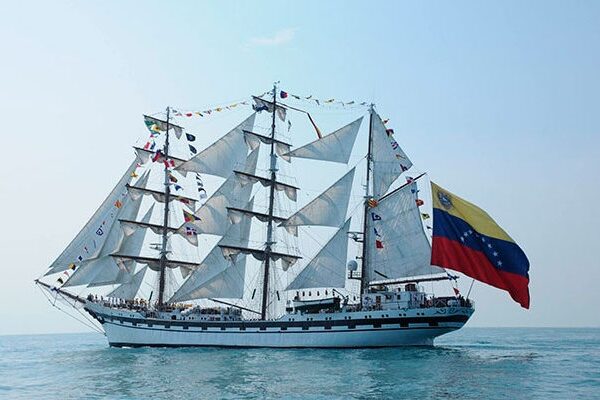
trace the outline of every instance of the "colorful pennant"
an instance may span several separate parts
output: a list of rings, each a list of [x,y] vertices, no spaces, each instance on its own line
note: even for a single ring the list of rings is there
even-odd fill
[[[372,221],[380,221],[382,219],[381,216],[373,212],[371,212],[371,215]]]
[[[378,201],[376,199],[372,198],[367,201],[369,207],[374,208],[378,206]]]
[[[193,214],[185,210],[183,210],[184,220],[186,222],[190,222],[199,221],[200,219],[200,218]]]
[[[290,93],[286,91],[281,91],[279,96],[283,99],[287,98],[290,96],[297,100],[308,101],[314,101],[318,106],[325,105],[340,105],[344,107],[357,105],[360,106],[367,106],[370,105],[366,102],[358,102],[353,100],[351,101],[341,101],[334,98],[330,98],[325,100],[318,99],[313,97],[313,95],[306,96],[302,96]]]
[[[210,115],[214,112],[221,112],[225,110],[230,110],[235,108],[241,105],[247,105],[250,103],[247,101],[242,101],[227,105],[201,111],[191,111],[171,110],[174,112],[174,116],[179,117],[186,117],[188,118],[196,116],[197,117],[205,117]],[[188,141],[193,141],[196,139],[190,139],[188,135]]]

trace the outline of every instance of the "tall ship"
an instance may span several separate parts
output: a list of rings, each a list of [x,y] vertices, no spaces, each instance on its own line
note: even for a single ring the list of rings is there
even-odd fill
[[[74,239],[35,282],[53,305],[104,333],[111,347],[159,346],[292,347],[338,348],[433,345],[435,337],[463,328],[474,312],[473,301],[459,292],[453,270],[507,291],[524,307],[529,307],[527,259],[511,238],[480,209],[431,182],[424,173],[415,176],[412,163],[372,104],[349,104],[364,114],[323,135],[312,117],[301,105],[311,99],[290,94],[275,85],[271,91],[228,106],[210,110],[188,112],[168,107],[165,112],[143,117],[150,134],[144,144],[134,147],[135,157],[112,191]],[[237,107],[249,111],[222,136],[215,135],[204,144],[180,122],[187,117],[205,117]],[[296,176],[306,174],[302,181],[313,188],[337,173],[320,193],[303,195]],[[295,116],[311,123],[296,133],[291,121]],[[358,137],[363,137],[366,154],[353,151]],[[447,295],[432,294],[433,286],[446,286]]]

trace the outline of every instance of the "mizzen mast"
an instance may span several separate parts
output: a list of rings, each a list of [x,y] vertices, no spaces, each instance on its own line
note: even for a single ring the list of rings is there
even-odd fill
[[[167,246],[169,227],[168,223],[169,217],[170,187],[170,181],[169,177],[170,171],[167,163],[165,163],[164,172],[165,199],[164,206],[164,213],[162,231],[162,238],[160,256],[159,279],[158,308],[162,308],[164,303],[165,277],[167,260]],[[167,107],[166,112],[166,126],[165,141],[163,151],[165,160],[168,160],[169,154],[169,141],[170,107]]]
[[[360,298],[368,290],[369,284],[369,278],[367,273],[368,251],[369,244],[368,235],[369,226],[368,222],[369,212],[370,186],[370,181],[372,158],[372,128],[373,122],[374,104],[370,104],[369,109],[369,123],[368,146],[368,150],[366,160],[367,161],[366,174],[365,196],[364,203],[364,214],[363,225],[361,265],[360,292]]]

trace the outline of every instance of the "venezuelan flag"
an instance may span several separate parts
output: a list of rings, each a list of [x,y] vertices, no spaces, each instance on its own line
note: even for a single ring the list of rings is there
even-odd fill
[[[529,281],[529,262],[523,251],[503,229],[498,226],[495,222],[485,211],[431,182],[433,202],[433,221],[432,264],[461,272],[477,280],[501,289],[508,291],[512,298],[523,307],[529,309],[530,299],[528,287]]]

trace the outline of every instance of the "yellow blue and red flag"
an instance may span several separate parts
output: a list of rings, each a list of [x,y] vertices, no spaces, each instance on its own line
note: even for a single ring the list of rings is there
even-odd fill
[[[471,203],[449,192],[432,182],[433,218],[432,264],[464,273],[466,275],[495,287],[508,291],[512,298],[523,307],[528,309],[530,304],[529,287],[529,262],[523,251],[505,231],[483,210]]]

